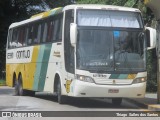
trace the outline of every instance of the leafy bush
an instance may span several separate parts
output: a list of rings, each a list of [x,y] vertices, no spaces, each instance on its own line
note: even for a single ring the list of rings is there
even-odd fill
[[[152,50],[148,50],[147,53],[147,92],[156,92],[157,90],[157,63],[156,50],[154,49]]]

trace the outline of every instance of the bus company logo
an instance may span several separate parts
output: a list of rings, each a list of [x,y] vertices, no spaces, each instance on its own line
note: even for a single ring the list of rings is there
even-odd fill
[[[16,54],[16,58],[19,59],[30,58],[30,50],[20,50],[22,51],[17,51]]]
[[[10,117],[11,117],[11,112],[2,112],[2,116],[3,118]]]
[[[7,59],[12,59],[13,57],[13,52],[9,53],[7,53]]]

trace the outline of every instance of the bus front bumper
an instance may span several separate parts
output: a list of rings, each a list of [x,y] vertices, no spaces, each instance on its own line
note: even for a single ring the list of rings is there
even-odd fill
[[[75,79],[74,84],[72,87],[71,94],[68,96],[81,97],[101,97],[99,98],[108,97],[117,97],[134,98],[143,98],[145,95],[146,86],[146,82],[134,84],[126,85],[101,85],[93,83],[85,82],[77,80],[76,81]]]

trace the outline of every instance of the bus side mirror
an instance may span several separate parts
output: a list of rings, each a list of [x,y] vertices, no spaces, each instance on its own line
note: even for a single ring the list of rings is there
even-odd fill
[[[152,49],[156,47],[156,30],[150,27],[146,27],[145,33],[146,32],[147,46],[147,50]]]
[[[71,23],[70,26],[70,41],[72,46],[75,47],[76,46],[77,38],[77,24],[73,23]]]

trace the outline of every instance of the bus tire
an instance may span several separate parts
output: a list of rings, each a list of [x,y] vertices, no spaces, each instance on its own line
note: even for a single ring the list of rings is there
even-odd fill
[[[27,90],[23,90],[24,95],[27,96],[35,96],[35,91]]]
[[[27,95],[31,96],[35,96],[35,91],[26,91],[27,93]]]
[[[18,78],[18,82],[17,83],[19,84],[17,84],[19,96],[24,96],[25,95],[25,91],[23,90],[22,81],[22,77],[21,74]]]
[[[19,94],[18,81],[16,80],[14,84],[15,90],[15,95],[18,96]]]
[[[122,98],[112,98],[112,104],[116,105],[117,106],[121,105],[122,101]]]
[[[61,93],[61,84],[60,79],[57,84],[57,100],[59,104],[65,104],[66,102],[65,95],[64,97]]]
[[[24,90],[23,87],[22,80],[22,76],[20,75],[18,79],[18,82],[16,79],[15,86],[15,95],[22,96],[35,96],[35,91],[28,90]]]

